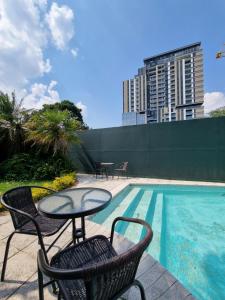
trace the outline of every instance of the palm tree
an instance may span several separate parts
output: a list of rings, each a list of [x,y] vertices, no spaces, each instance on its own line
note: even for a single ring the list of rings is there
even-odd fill
[[[79,139],[76,133],[77,130],[80,129],[80,122],[75,119],[71,115],[67,110],[64,111],[50,110],[40,112],[36,113],[30,118],[26,124],[27,131],[26,138],[26,142],[32,142],[32,146],[41,146],[41,148],[48,152],[52,152],[53,156],[57,154],[61,154],[65,155],[67,152],[71,143],[78,143]]]
[[[13,93],[11,98],[6,94],[0,91],[0,142],[6,144],[10,145],[10,150],[15,153],[19,152],[23,149],[24,141],[24,125],[27,119],[28,115],[28,111],[22,107],[22,103],[23,99],[18,102],[16,99],[15,93]]]

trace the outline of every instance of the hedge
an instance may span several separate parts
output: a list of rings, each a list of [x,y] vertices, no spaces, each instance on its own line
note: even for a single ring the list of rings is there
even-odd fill
[[[60,191],[73,185],[75,185],[74,184],[76,180],[76,174],[73,172],[60,177],[56,177],[53,181],[52,183],[43,184],[43,186],[53,190]],[[32,195],[35,202],[36,201],[51,193],[49,191],[42,189],[33,189],[32,191]]]
[[[47,183],[43,184],[43,186],[56,191],[60,191],[74,185],[76,181],[76,176],[75,172],[74,172],[58,177],[56,177],[51,183]],[[35,188],[33,189],[32,190],[32,194],[34,201],[37,201],[51,193],[49,191],[42,189]],[[3,209],[3,208],[0,203],[0,211],[4,210]]]

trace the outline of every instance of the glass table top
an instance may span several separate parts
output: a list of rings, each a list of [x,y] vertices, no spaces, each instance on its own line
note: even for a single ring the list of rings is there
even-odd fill
[[[46,197],[39,201],[38,205],[38,209],[40,213],[48,217],[53,218],[72,218],[81,217],[93,214],[105,208],[110,202],[112,197],[111,193],[103,189],[89,188],[75,188],[62,191],[58,192]]]

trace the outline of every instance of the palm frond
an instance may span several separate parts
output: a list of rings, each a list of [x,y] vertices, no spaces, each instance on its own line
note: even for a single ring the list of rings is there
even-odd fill
[[[79,139],[75,133],[80,126],[79,122],[74,118],[71,115],[68,111],[61,111],[48,110],[36,114],[26,123],[27,129],[28,127],[26,141],[29,142],[33,141],[33,144],[38,145],[46,149],[46,151],[52,150],[53,155],[56,155],[58,153],[66,154],[69,148],[70,143],[78,142]]]

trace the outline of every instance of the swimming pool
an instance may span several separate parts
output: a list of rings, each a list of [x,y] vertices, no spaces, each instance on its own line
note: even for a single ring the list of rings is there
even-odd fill
[[[117,195],[106,209],[92,218],[93,221],[106,226],[110,228],[113,219],[118,216],[137,217],[145,220],[152,225],[154,236],[151,244],[148,249],[149,253],[182,282],[185,287],[190,290],[197,299],[225,299],[225,241],[225,188],[219,187],[186,186],[172,185],[129,185]],[[140,239],[142,232],[138,227],[136,230],[126,223],[121,223],[117,225],[116,231],[135,242]]]

